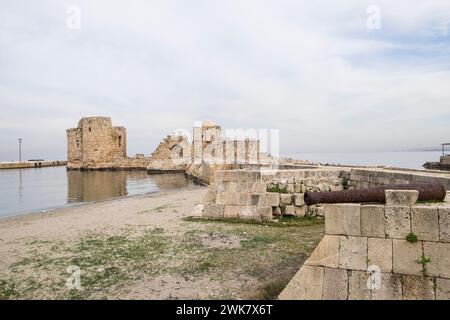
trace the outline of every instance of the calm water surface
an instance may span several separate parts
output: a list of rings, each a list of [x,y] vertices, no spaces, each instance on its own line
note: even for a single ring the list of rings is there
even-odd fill
[[[35,169],[0,170],[0,217],[6,217],[28,212],[43,211],[55,208],[124,196],[128,196],[156,192],[164,190],[186,188],[194,183],[182,174],[172,174],[150,175],[143,171],[91,171],[87,172],[73,171],[66,171],[66,167],[51,167]]]
[[[427,162],[439,162],[442,152],[438,151],[422,151],[415,152],[363,152],[329,153],[325,152],[321,153],[304,153],[292,155],[287,155],[294,158],[308,160],[314,163],[352,165],[382,165],[402,168],[417,169],[425,169],[421,166]]]

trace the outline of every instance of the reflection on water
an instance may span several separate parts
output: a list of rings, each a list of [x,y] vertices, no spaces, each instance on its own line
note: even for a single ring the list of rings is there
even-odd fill
[[[91,171],[87,172],[73,171],[68,171],[63,167],[52,167],[50,168],[24,169],[10,170],[0,170],[0,217],[10,216],[22,213],[45,210],[70,204],[90,202],[118,197],[149,193],[164,190],[184,188],[194,184],[182,174],[172,174],[150,175],[143,171]]]

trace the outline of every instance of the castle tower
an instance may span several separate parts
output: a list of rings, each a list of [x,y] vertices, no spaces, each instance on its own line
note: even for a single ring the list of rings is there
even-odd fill
[[[77,128],[69,129],[67,131],[68,168],[85,168],[102,166],[112,162],[117,159],[126,158],[126,129],[123,127],[113,127],[111,118],[107,117],[89,117],[80,119]]]

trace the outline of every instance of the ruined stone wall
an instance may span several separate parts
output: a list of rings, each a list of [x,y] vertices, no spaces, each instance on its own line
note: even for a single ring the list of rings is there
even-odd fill
[[[323,216],[323,205],[306,206],[304,202],[304,193],[307,191],[319,192],[317,191],[338,191],[344,189],[344,181],[348,173],[344,170],[332,169],[304,169],[300,170],[262,170],[262,179],[266,184],[267,191],[279,192],[280,200],[279,210],[281,215],[291,215],[300,216],[309,215],[311,216],[316,215]]]
[[[308,170],[271,170],[261,169],[259,170],[216,170],[208,193],[203,202],[203,217],[216,219],[229,218],[261,220],[269,220],[284,215],[292,216],[321,215],[322,205],[306,206],[304,202],[304,192],[310,190],[314,191],[343,190],[341,170],[320,170],[316,169]]]
[[[413,171],[407,172],[403,171],[403,172],[393,170],[361,169],[351,169],[348,182],[349,187],[355,189],[376,187],[389,184],[427,183],[439,183],[445,186],[446,190],[450,190],[450,175],[441,174],[425,172]]]
[[[151,161],[150,161],[147,169],[151,172],[166,171],[164,172],[173,171],[183,171],[187,168],[185,166],[191,162],[191,145],[187,139],[187,137],[176,135],[168,135],[158,146],[151,156]]]
[[[417,191],[387,191],[387,205],[359,204],[347,204],[325,205],[325,236],[307,260],[280,295],[279,299],[289,299],[378,300],[419,300],[450,299],[450,203],[446,202],[438,204],[418,204],[414,203],[418,196]],[[409,195],[416,192],[416,198],[412,200]],[[401,193],[407,196],[397,196]]]

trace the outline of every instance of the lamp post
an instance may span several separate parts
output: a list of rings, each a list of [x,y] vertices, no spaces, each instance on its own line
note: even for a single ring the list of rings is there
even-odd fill
[[[23,140],[22,138],[18,138],[19,144],[19,161],[21,164],[22,160],[22,140]]]

